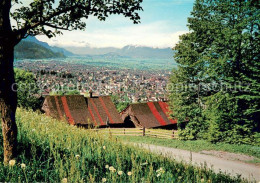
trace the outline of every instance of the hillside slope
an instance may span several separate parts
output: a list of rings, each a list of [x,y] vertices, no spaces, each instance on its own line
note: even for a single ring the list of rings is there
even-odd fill
[[[52,58],[64,58],[65,56],[63,53],[59,52],[53,52],[53,51],[38,44],[33,42],[22,40],[15,48],[14,55],[16,59],[35,59]]]
[[[61,122],[37,113],[27,111],[22,109],[17,109],[17,122],[19,131],[18,135],[19,149],[18,147],[19,156],[16,162],[9,166],[0,165],[0,182],[203,182],[219,182],[243,182],[240,178],[232,178],[223,174],[217,174],[209,170],[202,168],[196,168],[192,166],[179,163],[161,156],[152,154],[147,151],[138,148],[127,146],[121,143],[115,138],[107,135],[103,137],[92,131],[67,125]],[[3,161],[2,157],[3,149],[0,145],[0,161]],[[0,134],[0,143],[3,144],[1,133]]]

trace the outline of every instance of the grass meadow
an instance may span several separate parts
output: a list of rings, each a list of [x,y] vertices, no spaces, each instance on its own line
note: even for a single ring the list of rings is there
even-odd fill
[[[147,151],[125,145],[113,137],[105,137],[97,135],[96,133],[74,127],[48,117],[44,115],[22,109],[18,109],[17,114],[17,121],[19,132],[18,137],[19,145],[18,149],[19,155],[15,161],[10,161],[9,166],[4,166],[2,162],[0,165],[0,182],[96,182],[191,182],[247,182],[238,177],[234,178],[224,174],[217,174],[206,168],[198,168],[188,165],[184,165],[158,155],[151,154]],[[0,150],[0,161],[3,162],[3,150],[1,145]],[[2,135],[0,139],[2,145]]]

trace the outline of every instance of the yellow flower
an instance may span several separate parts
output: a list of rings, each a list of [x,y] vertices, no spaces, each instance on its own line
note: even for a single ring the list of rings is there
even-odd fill
[[[10,166],[14,166],[16,162],[15,160],[10,160],[9,163]]]
[[[67,178],[63,178],[61,182],[63,183],[67,183],[68,182]]]
[[[102,182],[106,182],[108,180],[106,178],[102,178]]]
[[[109,167],[109,165],[105,165],[105,168],[108,169]]]
[[[23,162],[21,165],[22,170],[23,169],[27,167],[26,166]]]
[[[123,171],[118,171],[118,175],[122,175],[123,173]]]
[[[128,172],[127,175],[130,176],[132,175],[132,172]]]
[[[106,146],[103,146],[104,151],[106,148]]]

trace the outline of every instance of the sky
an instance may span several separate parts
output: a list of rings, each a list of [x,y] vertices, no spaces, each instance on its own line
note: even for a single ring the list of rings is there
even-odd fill
[[[173,47],[178,41],[180,35],[188,32],[187,23],[187,19],[190,15],[193,6],[194,0],[143,0],[145,1],[141,5],[144,10],[139,12],[141,19],[141,23],[137,25],[132,23],[132,21],[120,15],[114,15],[101,22],[96,17],[90,17],[86,22],[86,31],[81,31],[77,30],[71,31],[63,31],[63,35],[57,36],[50,39],[45,36],[37,36],[37,39],[48,43],[53,46],[66,47],[70,46],[81,47],[89,46],[92,47],[114,47],[121,48],[127,45],[131,45],[146,46],[160,48]]]

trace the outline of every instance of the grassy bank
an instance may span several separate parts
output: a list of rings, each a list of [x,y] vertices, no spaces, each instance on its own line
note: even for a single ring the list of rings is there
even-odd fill
[[[0,182],[88,182],[169,182],[244,182],[239,178],[232,178],[223,174],[214,174],[211,170],[195,168],[191,166],[181,164],[160,156],[151,154],[147,151],[136,148],[130,148],[116,141],[116,139],[111,137],[107,139],[85,130],[76,128],[47,117],[43,115],[18,109],[17,114],[17,120],[19,131],[18,139],[19,141],[19,155],[14,166],[4,166],[1,162],[0,169]],[[0,161],[2,162],[2,145],[0,148],[1,157]],[[0,140],[2,144],[2,136]]]
[[[235,153],[239,153],[256,157],[256,158],[260,158],[260,148],[259,146],[247,145],[239,145],[233,144],[219,143],[213,144],[204,140],[195,140],[191,141],[191,140],[186,141],[169,139],[162,139],[151,137],[145,137],[133,136],[135,137],[129,136],[120,136],[118,138],[126,142],[144,143],[149,144],[159,145],[162,146],[175,148],[187,150],[195,152],[198,152],[204,150],[210,150],[223,151]]]

